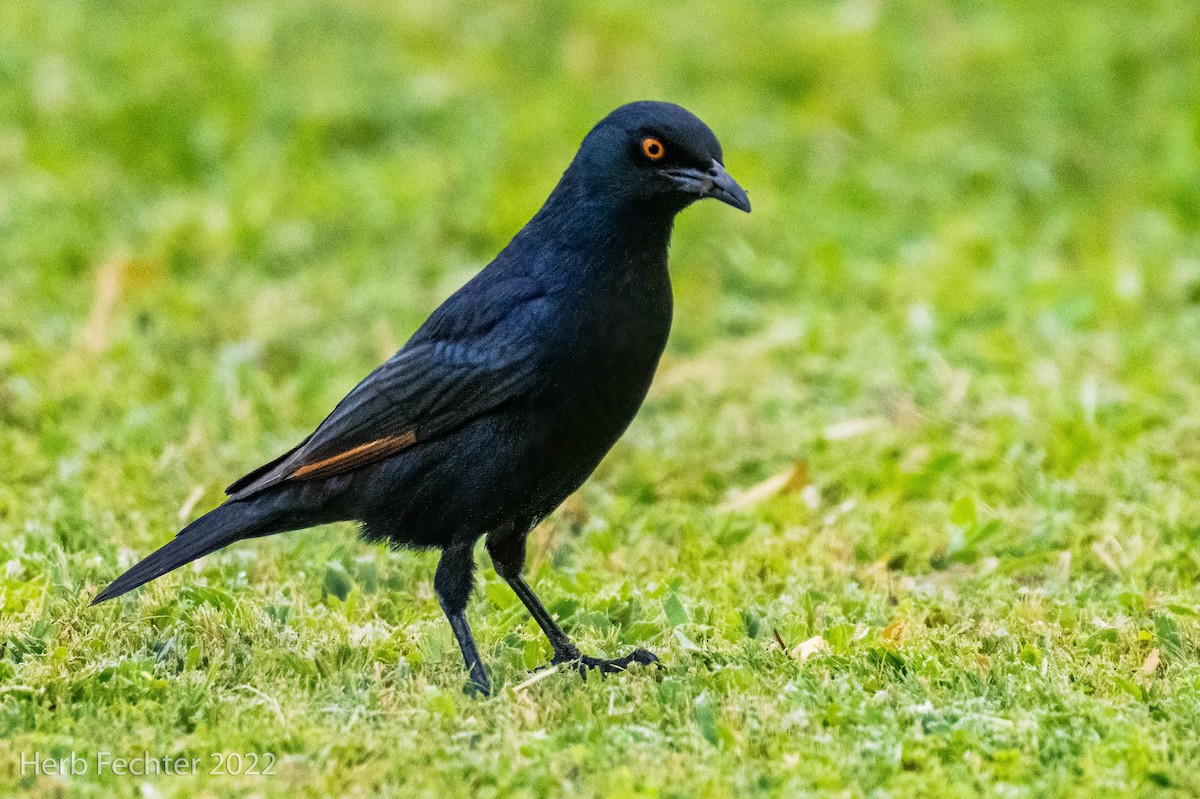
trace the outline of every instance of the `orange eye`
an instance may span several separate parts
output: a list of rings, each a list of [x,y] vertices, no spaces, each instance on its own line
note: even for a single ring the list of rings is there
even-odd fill
[[[665,154],[665,147],[659,139],[652,137],[645,137],[641,143],[641,149],[646,158],[652,161],[659,161]]]

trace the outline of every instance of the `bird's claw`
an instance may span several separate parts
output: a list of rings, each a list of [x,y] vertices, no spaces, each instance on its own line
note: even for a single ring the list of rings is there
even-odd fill
[[[577,651],[566,651],[556,652],[549,666],[566,665],[582,675],[591,670],[597,670],[602,674],[622,672],[626,670],[634,663],[645,665],[655,665],[661,668],[661,663],[658,657],[648,650],[640,648],[623,657],[612,659],[599,658],[583,655]]]

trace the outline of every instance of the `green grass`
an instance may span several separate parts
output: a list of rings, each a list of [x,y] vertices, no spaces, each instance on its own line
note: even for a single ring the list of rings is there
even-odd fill
[[[586,4],[86,2],[15,0],[0,16],[0,794],[107,796],[977,796],[1196,796],[1200,788],[1200,3],[1174,2],[941,3],[930,0],[685,4],[605,0]],[[643,97],[680,101],[711,123],[756,209],[748,218],[712,202],[682,216],[672,251],[678,318],[653,393],[633,427],[582,491],[531,538],[530,581],[589,652],[616,654],[647,644],[667,668],[586,682],[561,673],[524,685],[549,646],[485,561],[470,615],[499,690],[486,702],[464,697],[462,663],[430,589],[434,557],[364,545],[349,528],[324,528],[235,546],[108,606],[86,608],[96,589],[221,498],[222,485],[298,440],[446,296],[485,263],[538,207],[589,126],[618,103]],[[20,773],[19,757],[182,755],[272,753],[275,776],[43,777]]]

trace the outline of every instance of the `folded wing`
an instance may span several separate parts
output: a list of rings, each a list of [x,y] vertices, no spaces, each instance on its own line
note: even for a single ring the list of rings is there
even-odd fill
[[[488,413],[536,385],[539,373],[534,362],[541,348],[535,347],[534,321],[544,309],[537,307],[544,300],[539,293],[528,291],[515,302],[511,292],[502,308],[477,315],[476,324],[449,330],[440,328],[436,314],[411,342],[353,389],[308,439],[289,452],[243,477],[225,490],[234,500],[243,499],[286,481],[321,479],[348,472],[396,455],[427,440],[444,435]]]

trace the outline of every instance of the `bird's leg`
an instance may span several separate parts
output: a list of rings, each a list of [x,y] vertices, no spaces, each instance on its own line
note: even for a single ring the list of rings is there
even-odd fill
[[[519,573],[513,577],[502,576],[521,600],[548,639],[554,651],[552,663],[570,662],[580,659],[582,656],[579,650],[550,614]]]
[[[469,677],[467,690],[486,696],[491,695],[491,684],[484,667],[467,620],[465,610],[473,586],[474,562],[472,547],[455,546],[446,549],[439,562],[435,576],[434,585],[441,606],[450,624],[462,653]]]
[[[514,536],[503,541],[488,537],[487,546],[498,573],[515,592],[549,640],[554,652],[550,665],[569,664],[582,673],[588,669],[598,669],[602,673],[612,673],[626,670],[632,663],[655,664],[660,662],[653,653],[640,648],[621,658],[605,659],[583,655],[558,624],[520,574],[524,559],[525,541],[523,536]]]
[[[583,655],[553,618],[520,574],[510,577],[501,575],[521,600],[548,638],[555,652],[550,665],[565,664],[572,664],[577,670],[598,669],[603,673],[612,673],[626,670],[632,663],[650,664],[659,662],[657,657],[647,650],[640,648],[621,658],[605,659]]]

